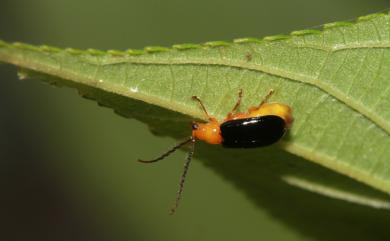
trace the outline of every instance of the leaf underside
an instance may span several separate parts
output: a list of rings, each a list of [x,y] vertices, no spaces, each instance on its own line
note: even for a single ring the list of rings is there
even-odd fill
[[[274,36],[261,39],[237,39],[234,43],[212,42],[201,45],[189,44],[175,45],[170,49],[159,47],[148,47],[143,50],[113,51],[59,49],[47,46],[33,46],[25,44],[0,42],[0,61],[16,65],[23,69],[22,77],[38,76],[46,81],[77,88],[83,96],[95,99],[122,115],[139,119],[147,123],[154,132],[179,137],[188,134],[188,117],[204,119],[202,112],[190,97],[195,94],[202,99],[210,114],[221,119],[231,110],[237,98],[237,91],[242,88],[244,95],[240,111],[258,104],[270,89],[276,90],[270,101],[288,104],[293,110],[294,122],[288,134],[280,144],[280,148],[365,183],[386,193],[390,193],[390,55],[390,16],[386,14],[376,14],[360,18],[356,23],[335,23],[324,25],[323,31],[311,30],[297,31],[288,36]],[[304,181],[286,175],[286,182],[296,186],[305,185]],[[306,185],[307,189],[319,189],[323,186]],[[342,194],[333,191],[334,195]]]

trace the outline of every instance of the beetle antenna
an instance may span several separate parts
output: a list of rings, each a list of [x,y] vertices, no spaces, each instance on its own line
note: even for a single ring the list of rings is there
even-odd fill
[[[185,180],[191,161],[194,153],[195,147],[195,140],[196,139],[192,138],[189,140],[193,143],[191,143],[191,148],[187,155],[186,160],[184,165],[184,169],[182,174],[180,178],[179,187],[176,197],[175,202],[173,206],[170,211],[170,215],[173,215],[176,211],[179,205],[179,203],[182,197],[182,192],[183,194]]]
[[[139,162],[144,163],[153,163],[161,160],[165,158],[174,152],[181,147],[191,142],[195,142],[195,139],[191,136],[190,138],[178,144],[171,149],[166,152],[157,158],[150,160],[144,160],[138,159]],[[193,151],[193,148],[192,149]]]

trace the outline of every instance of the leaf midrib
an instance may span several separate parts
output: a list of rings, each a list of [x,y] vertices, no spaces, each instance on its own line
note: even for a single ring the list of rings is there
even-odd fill
[[[206,60],[202,58],[181,59],[175,57],[168,60],[160,59],[147,59],[149,60],[133,58],[123,59],[108,63],[104,63],[101,65],[108,65],[128,63],[130,64],[153,65],[210,65],[228,67],[260,72],[273,76],[279,77],[293,81],[309,84],[318,88],[322,91],[332,96],[345,104],[368,119],[378,127],[382,129],[387,133],[390,133],[390,122],[385,120],[384,118],[371,110],[361,103],[351,98],[348,98],[342,91],[326,82],[310,76],[294,73],[280,68],[267,66],[257,63],[249,63],[245,61],[223,58],[224,59],[214,58],[209,58]],[[342,48],[338,48],[334,50],[324,50],[331,54],[335,52],[350,49],[381,48],[390,48],[390,44],[387,46],[366,46],[359,48],[356,46]]]
[[[98,66],[121,64],[125,63],[145,65],[210,65],[234,68],[242,69],[250,71],[255,71],[274,76],[302,83],[309,84],[332,96],[345,104],[352,109],[361,114],[387,133],[390,133],[390,122],[385,119],[365,106],[360,102],[346,96],[342,91],[326,82],[310,76],[299,74],[276,67],[263,65],[258,63],[250,63],[246,61],[223,57],[224,58],[199,58],[195,57],[187,58],[170,57],[167,59],[162,58],[158,59],[150,59],[151,54],[134,57],[129,56],[125,57],[118,57],[113,60],[107,60],[100,58],[97,61],[92,58],[77,58],[81,61]],[[285,45],[286,43],[289,47],[302,48],[307,48],[326,51],[329,55],[336,52],[353,49],[381,48],[385,49],[390,48],[390,42],[379,43],[376,41],[368,41],[363,44],[352,43],[342,44],[329,45],[299,44],[282,40]],[[149,103],[158,104],[161,100],[151,100],[148,95],[141,99]],[[24,60],[18,60],[12,55],[17,63],[28,68],[32,65],[23,65]],[[80,56],[92,57],[90,54],[84,53]],[[87,82],[94,81],[89,76]],[[34,50],[40,54],[44,54],[41,51]],[[188,110],[181,113],[189,114]],[[59,52],[67,54],[64,50]],[[42,71],[39,67],[36,71]],[[62,68],[60,62],[58,67]],[[126,96],[131,96],[127,92]],[[51,56],[55,57],[56,53]],[[181,109],[175,111],[181,111]],[[77,56],[72,56],[76,58]],[[153,54],[157,55],[158,53]]]

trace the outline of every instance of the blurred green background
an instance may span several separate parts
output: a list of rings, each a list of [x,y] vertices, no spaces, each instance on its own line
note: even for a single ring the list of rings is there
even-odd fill
[[[21,81],[16,78],[16,68],[0,64],[0,173],[2,194],[0,198],[0,240],[207,240],[349,240],[389,240],[389,212],[371,209],[326,198],[278,183],[267,189],[252,181],[251,175],[262,175],[261,164],[246,163],[237,174],[232,171],[241,162],[227,163],[218,159],[215,163],[202,160],[202,149],[206,148],[217,159],[223,148],[198,145],[195,159],[190,169],[183,201],[176,215],[172,217],[167,215],[176,191],[185,153],[181,151],[158,165],[144,166],[134,161],[138,158],[155,157],[178,140],[153,136],[144,124],[115,115],[112,111],[80,97],[74,89],[54,88],[37,81]],[[384,10],[389,6],[385,0],[330,0],[326,1],[314,0],[232,1],[126,0],[2,0],[0,4],[0,38],[9,41],[20,41],[35,44],[47,44],[60,47],[112,49],[142,48],[149,45],[169,46],[178,43],[200,43],[213,40],[230,40],[241,37],[259,37],[308,28],[329,22],[354,19],[359,16]],[[264,156],[275,155],[275,149],[264,149]],[[268,197],[268,192],[274,192],[278,199]],[[303,161],[291,155],[291,160]]]

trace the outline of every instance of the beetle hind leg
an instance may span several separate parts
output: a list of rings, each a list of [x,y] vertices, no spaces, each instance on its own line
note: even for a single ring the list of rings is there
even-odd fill
[[[226,119],[230,119],[232,118],[239,107],[240,106],[243,94],[243,92],[241,88],[238,93],[238,97],[237,101],[231,111],[227,114]]]
[[[249,109],[249,113],[250,112],[260,109],[258,108],[261,108],[261,106],[268,102],[269,99],[274,93],[275,92],[274,89],[270,89],[266,96],[263,99],[258,106],[254,107],[252,107]]]
[[[238,98],[236,103],[233,108],[229,114],[231,113],[235,113],[236,111],[239,107],[241,103],[243,92],[241,88],[238,93]]]
[[[259,105],[258,108],[260,107],[267,102],[268,102],[269,99],[274,93],[275,92],[274,89],[270,89],[266,96],[265,96]]]

